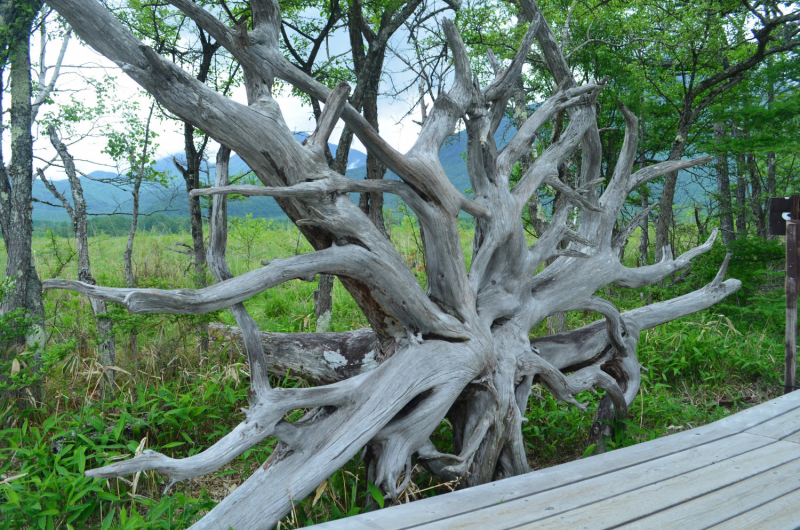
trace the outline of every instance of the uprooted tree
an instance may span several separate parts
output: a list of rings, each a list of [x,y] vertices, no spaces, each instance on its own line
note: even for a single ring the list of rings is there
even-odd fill
[[[347,101],[349,86],[341,84],[331,91],[289,63],[279,52],[280,16],[277,0],[251,0],[253,30],[229,28],[190,0],[170,0],[237,58],[246,76],[247,107],[221,96],[137,40],[96,0],[49,0],[85,41],[118,65],[169,110],[220,142],[215,187],[192,192],[214,195],[209,263],[219,283],[197,290],[109,288],[68,280],[49,280],[44,287],[74,290],[96,299],[122,304],[133,312],[200,313],[231,307],[249,358],[251,388],[245,421],[203,453],[179,460],[148,450],[138,457],[86,472],[90,477],[112,477],[150,469],[169,475],[172,483],[211,472],[271,435],[280,441],[270,459],[194,527],[270,528],[301,499],[363,448],[368,452],[368,477],[392,499],[409,482],[412,458],[440,477],[470,486],[530,471],[520,427],[534,378],[561,400],[586,408],[574,396],[586,390],[604,389],[610,409],[623,416],[638,391],[641,369],[635,354],[640,331],[710,306],[740,288],[737,280],[724,281],[725,263],[713,283],[685,296],[623,313],[594,293],[607,284],[635,288],[659,282],[711,247],[715,238],[675,259],[630,269],[619,262],[620,246],[640,223],[641,214],[616,233],[614,227],[626,196],[640,185],[660,175],[710,160],[706,159],[661,162],[632,173],[638,135],[636,118],[620,103],[627,125],[624,142],[613,176],[600,194],[601,149],[594,102],[603,83],[576,85],[551,31],[533,0],[521,1],[530,25],[516,56],[505,69],[496,64],[494,81],[482,88],[472,74],[464,43],[452,22],[443,23],[456,73],[449,92],[437,99],[413,148],[403,155],[388,145]],[[321,349],[347,352],[321,380],[330,384],[309,388],[271,389],[264,343],[271,345],[273,358],[283,352],[296,356],[297,348],[282,348],[280,334],[263,338],[241,302],[292,278],[311,281],[321,273],[337,275],[368,318],[374,334],[309,334],[309,357]],[[231,193],[274,196],[316,251],[272,262],[259,269],[233,278],[225,261],[225,195]],[[416,214],[422,228],[428,283],[423,290],[398,252],[347,194],[376,192],[398,194]],[[559,87],[500,150],[493,140],[534,39]],[[328,168],[323,151],[334,126],[341,117],[372,154],[403,180],[350,180]],[[315,133],[303,144],[296,142],[271,94],[275,76],[326,104]],[[468,167],[475,198],[466,197],[451,185],[437,156],[441,146],[463,117],[468,135]],[[535,244],[527,246],[521,222],[522,209],[541,185],[550,185],[566,197]],[[568,111],[568,124],[560,139],[549,147],[511,188],[512,167],[530,148],[537,130],[561,110]],[[606,319],[567,333],[530,340],[530,331],[550,314],[578,310],[596,311]],[[233,149],[256,173],[264,186],[227,186],[227,158]],[[468,270],[459,239],[457,217],[461,209],[476,218],[473,260]],[[452,423],[454,454],[440,453],[428,438],[445,417]],[[558,179],[558,166],[580,148],[579,185],[571,186]],[[311,409],[299,420],[289,424],[284,415],[295,409]],[[578,208],[581,220],[574,231],[565,221]]]

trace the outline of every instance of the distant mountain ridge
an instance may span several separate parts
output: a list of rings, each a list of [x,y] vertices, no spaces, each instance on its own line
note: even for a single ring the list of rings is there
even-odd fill
[[[140,194],[140,212],[150,213],[167,209],[166,215],[188,215],[188,203],[186,198],[184,181],[174,165],[173,158],[182,163],[182,153],[159,159],[154,166],[157,171],[169,173],[170,177],[167,189],[151,184],[143,184]],[[132,210],[132,201],[129,189],[120,188],[97,180],[112,179],[119,175],[113,172],[98,170],[89,174],[89,178],[80,177],[89,213],[95,215],[116,213],[129,214]],[[241,201],[230,201],[229,206],[229,214],[233,217],[242,217],[251,214],[255,217],[277,218],[286,217],[273,198],[266,197],[254,197]],[[69,217],[63,208],[40,202],[34,202],[33,219],[40,221],[68,221]],[[33,199],[55,204],[60,204],[38,178],[33,183]],[[231,157],[229,168],[231,176],[247,173],[251,168],[236,154]],[[352,148],[349,154],[348,167],[354,169],[366,165],[366,154]],[[59,192],[63,193],[72,205],[71,191],[67,179],[51,181]],[[208,164],[204,162],[201,168],[203,182],[213,184],[214,163]],[[299,142],[309,136],[304,133],[294,133]],[[329,143],[330,150],[335,154],[337,146]]]
[[[184,182],[174,165],[172,156],[157,160],[155,168],[172,176],[167,190],[159,189],[151,185],[143,188],[140,194],[140,212],[149,213],[170,208],[166,215],[179,216],[188,214],[188,204],[186,199]],[[117,177],[113,172],[96,171],[90,174],[90,178],[81,177],[89,214],[120,213],[131,213],[130,192],[91,179]],[[458,190],[464,192],[471,188],[466,163],[467,133],[463,130],[450,137],[441,149],[439,156],[448,177]],[[278,219],[286,216],[272,197],[252,197],[238,201],[230,201],[228,209],[230,217],[243,217],[249,214],[258,217]],[[49,221],[69,221],[68,216],[63,209],[35,201],[33,214],[34,220]],[[366,154],[352,148],[349,153],[347,176],[358,180],[366,178]],[[506,118],[495,133],[497,148],[502,149],[514,135],[515,129]],[[676,204],[699,193],[704,196],[705,191],[693,182],[686,183],[678,189]],[[37,178],[33,186],[33,198],[52,203],[59,203]],[[247,173],[250,169],[238,155],[233,155],[230,162],[230,174],[237,175]],[[214,165],[204,163],[202,169],[204,182],[213,182]],[[72,202],[67,179],[52,182]],[[399,200],[394,196],[386,195],[386,208],[396,208]],[[307,133],[295,133],[296,140],[301,141],[307,137]],[[400,180],[393,172],[388,171],[385,178]],[[330,150],[335,154],[337,146],[329,143]],[[659,187],[655,186],[652,191],[657,195]],[[179,161],[182,155],[174,155]],[[173,200],[169,205],[170,194]]]

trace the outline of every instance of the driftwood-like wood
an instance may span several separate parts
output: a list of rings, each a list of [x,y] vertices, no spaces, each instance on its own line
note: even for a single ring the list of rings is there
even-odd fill
[[[528,528],[535,529],[592,528],[658,529],[667,528],[691,529],[710,528],[797,528],[797,509],[785,499],[798,500],[800,460],[800,395],[793,393],[708,425],[587,459],[583,459],[470,489],[433,497],[320,525],[320,530],[392,530],[429,529],[443,530]]]
[[[640,369],[635,350],[641,330],[708,307],[741,287],[737,280],[723,281],[727,259],[716,279],[705,288],[676,299],[621,314],[611,303],[594,295],[604,285],[639,287],[659,282],[711,248],[715,237],[676,259],[631,269],[619,262],[619,241],[611,238],[626,196],[637,186],[664,173],[708,161],[703,159],[656,164],[633,173],[638,137],[638,120],[620,103],[627,127],[619,160],[602,194],[599,190],[602,156],[594,106],[603,81],[577,85],[550,28],[533,0],[520,1],[530,25],[516,58],[486,87],[480,87],[471,69],[467,50],[453,22],[444,19],[442,26],[455,69],[451,88],[434,102],[414,146],[403,155],[390,146],[347,100],[349,86],[326,87],[287,61],[279,50],[281,16],[277,0],[251,0],[252,30],[230,28],[190,0],[170,0],[241,63],[248,99],[246,106],[221,96],[137,40],[102,5],[92,0],[51,0],[50,5],[69,21],[83,40],[117,64],[171,112],[221,143],[215,187],[191,193],[214,195],[208,262],[219,283],[204,288],[178,290],[111,288],[64,280],[49,280],[44,287],[73,290],[102,301],[120,303],[133,312],[202,313],[230,307],[241,329],[221,332],[241,335],[251,368],[250,404],[243,422],[206,451],[181,460],[153,452],[86,472],[91,477],[109,477],[151,469],[170,475],[173,482],[211,472],[270,435],[282,441],[268,462],[203,518],[194,528],[272,528],[289,509],[367,445],[369,454],[368,479],[393,500],[409,481],[412,458],[440,477],[468,487],[529,472],[521,426],[534,379],[547,386],[558,399],[586,408],[576,397],[580,392],[604,388],[617,415],[623,415],[638,392]],[[345,334],[261,335],[241,303],[257,294],[291,279],[311,281],[319,274],[335,274],[356,300],[374,330]],[[225,196],[230,193],[273,196],[310,242],[314,252],[269,262],[260,269],[232,278],[225,262]],[[351,192],[397,194],[418,216],[426,260],[427,288],[423,290],[404,260],[372,220],[348,197]],[[517,83],[522,63],[535,39],[558,88],[525,122],[505,147],[499,150],[493,139]],[[328,168],[323,146],[340,118],[375,158],[400,177],[401,181],[370,180],[355,182]],[[312,138],[300,145],[291,134],[271,93],[275,76],[325,105]],[[448,179],[437,154],[461,118],[466,123],[468,168],[474,199],[459,192]],[[536,243],[528,247],[520,216],[541,185],[555,186],[564,198]],[[548,316],[572,310],[595,311],[606,318],[582,329],[530,341],[529,332]],[[527,166],[518,183],[511,188],[511,169],[527,155],[538,130],[563,110],[570,116],[561,138]],[[252,168],[264,186],[228,186],[226,159],[233,150]],[[265,373],[269,367],[293,370],[325,386],[272,390]],[[473,261],[467,270],[459,236],[458,215],[462,210],[476,218]],[[446,417],[452,423],[454,454],[441,453],[428,438]],[[558,168],[581,148],[579,181],[574,189],[557,179]],[[311,410],[300,420],[287,424],[283,415],[298,408]],[[580,212],[576,230],[566,224],[575,208]]]

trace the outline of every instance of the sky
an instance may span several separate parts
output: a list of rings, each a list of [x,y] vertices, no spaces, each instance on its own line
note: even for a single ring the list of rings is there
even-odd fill
[[[75,100],[90,106],[96,104],[95,92],[88,88],[88,80],[102,83],[113,91],[117,99],[139,102],[139,116],[145,119],[150,102],[142,89],[113,63],[74,37],[69,42],[54,96],[55,105]],[[97,170],[114,171],[113,160],[103,152],[107,139],[99,134],[102,125],[123,126],[121,115],[106,114],[91,128],[87,123],[77,127],[75,136],[65,140],[80,172],[89,173]],[[413,120],[420,120],[418,109],[404,118],[410,107],[407,101],[383,97],[379,101],[379,129],[382,136],[399,151],[406,152],[413,144],[421,128]],[[153,119],[150,127],[158,134],[156,159],[183,154],[182,124],[169,119]],[[313,132],[314,122],[310,107],[303,106],[300,100],[287,92],[275,95],[289,129],[296,132]],[[34,131],[35,168],[43,168],[56,156],[43,127]],[[56,61],[63,40],[56,39],[45,45],[45,65],[52,66]],[[401,63],[396,59],[389,58],[386,65],[394,83],[400,82],[403,75],[400,71]],[[340,47],[347,51],[346,38],[331,39],[331,54],[341,52]],[[32,59],[38,63],[42,46],[38,37],[32,38]],[[245,88],[241,87],[232,92],[232,100],[246,104]],[[49,179],[67,178],[59,168],[51,167],[45,171]],[[48,112],[55,112],[54,105],[43,105],[37,118],[42,120]],[[336,144],[343,125],[341,121],[330,138]],[[3,149],[6,154],[10,152],[9,135],[5,133]],[[363,145],[355,137],[352,148],[365,152]],[[209,156],[213,157],[218,147],[215,142],[209,151]],[[113,76],[114,82],[103,83],[104,75]],[[50,79],[51,71],[47,71],[46,80]],[[77,136],[85,136],[78,141],[74,141]],[[34,70],[34,81],[38,74]]]

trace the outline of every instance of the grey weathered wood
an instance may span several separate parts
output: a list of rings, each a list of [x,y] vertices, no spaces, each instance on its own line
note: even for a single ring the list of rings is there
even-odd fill
[[[757,475],[724,488],[710,492],[697,498],[643,519],[637,520],[622,527],[630,530],[637,529],[668,529],[705,528],[736,515],[744,513],[776,498],[800,489],[800,458],[783,465],[765,471]],[[800,524],[799,514],[795,511],[795,524]]]
[[[635,472],[639,466],[670,457],[680,460],[683,454],[696,448],[724,443],[751,428],[781,417],[791,418],[800,416],[800,393],[794,393],[770,401],[720,420],[711,424],[622,449],[503,480],[391,508],[321,525],[326,530],[370,528],[384,530],[398,530],[438,522],[443,527],[449,519],[527,498],[536,499],[537,495],[558,489],[567,490],[572,487],[578,487],[584,482],[608,474]],[[744,438],[756,439],[760,436],[748,434]],[[765,437],[765,444],[770,444],[771,439]]]
[[[550,519],[560,514],[569,515],[572,510],[585,507],[591,510],[591,504],[603,501],[624,505],[620,499],[661,481],[694,471],[702,472],[702,469],[772,444],[770,440],[746,434],[740,434],[614,472],[610,472],[572,484],[511,500],[505,499],[500,504],[439,521],[417,526],[430,529],[443,526],[462,529],[508,528],[545,519]]]
[[[320,388],[258,390],[244,421],[208,450],[179,461],[152,452],[88,472],[99,478],[152,469],[178,480],[207,473],[271,434],[282,442],[271,459],[195,525],[196,530],[232,526],[238,529],[271,528],[299,500],[366,446],[373,457],[368,465],[371,481],[393,500],[407,481],[412,457],[440,477],[468,487],[529,472],[521,426],[533,378],[538,375],[559,399],[584,407],[574,396],[581,391],[604,387],[621,415],[637,395],[641,367],[635,355],[639,332],[650,325],[708,307],[741,287],[737,280],[724,280],[725,264],[711,285],[657,308],[644,308],[631,319],[592,296],[609,282],[634,287],[656,283],[711,247],[715,234],[704,244],[679,258],[636,269],[623,268],[611,239],[626,197],[638,180],[657,173],[631,176],[638,143],[637,118],[624,110],[627,127],[621,155],[602,197],[598,188],[603,160],[596,116],[597,96],[604,83],[577,84],[552,31],[533,0],[520,1],[528,19],[535,21],[509,70],[497,70],[494,83],[484,91],[471,70],[469,52],[453,21],[441,21],[453,67],[450,90],[438,95],[414,145],[405,155],[392,148],[357,109],[345,101],[346,85],[331,90],[287,61],[280,49],[281,15],[278,0],[251,0],[252,30],[244,25],[234,31],[191,0],[170,1],[240,62],[247,92],[247,106],[227,99],[140,42],[102,5],[92,0],[51,0],[51,6],[70,22],[83,40],[120,66],[170,112],[239,154],[265,186],[256,189],[220,186],[207,192],[218,196],[235,191],[274,196],[316,251],[272,262],[259,269],[196,291],[110,288],[60,280],[49,281],[45,287],[71,289],[102,300],[120,303],[132,311],[194,314],[232,307],[244,330],[250,362],[258,365],[263,342],[239,304],[271,287],[296,278],[310,281],[319,273],[336,274],[352,294],[379,339],[380,362],[376,368]],[[348,198],[348,190],[391,191],[403,197],[419,218],[428,284],[423,289],[405,261],[370,217]],[[533,37],[558,87],[554,95],[528,119],[505,149],[499,150],[493,140]],[[373,180],[357,183],[332,170],[320,150],[339,116],[367,148],[371,160],[391,169],[403,182]],[[296,141],[283,119],[271,90],[276,76],[327,107],[313,138],[305,146]],[[542,350],[528,340],[529,332],[548,316],[573,308],[589,308],[607,315],[607,323],[550,340]],[[563,197],[546,232],[529,248],[519,215],[542,182],[557,185]],[[460,193],[448,179],[437,153],[460,119],[467,125],[467,167],[475,199]],[[511,167],[530,146],[538,128],[561,107],[570,117],[559,139],[529,166],[517,185],[510,190]],[[461,209],[477,217],[473,262],[467,270],[457,218]],[[453,426],[454,455],[438,453],[428,437],[447,417]],[[580,175],[575,189],[552,179],[580,146]],[[635,452],[590,464],[601,475],[601,462],[615,462],[618,469],[656,456]],[[288,410],[312,409],[303,419],[290,424],[281,419]],[[580,225],[573,231],[565,223],[574,206],[581,209]],[[223,267],[223,237],[215,237],[217,265]],[[702,438],[682,437],[677,443],[695,447]],[[730,434],[723,429],[709,435],[708,442]],[[674,444],[661,455],[678,452]]]
[[[375,333],[369,327],[344,333],[325,332],[315,333],[284,333],[260,332],[262,346],[266,356],[266,362],[271,372],[282,375],[288,371],[305,379],[314,384],[328,384],[344,380],[375,369],[381,357],[379,342]],[[232,340],[243,345],[242,331],[238,327],[213,324],[210,327],[212,338],[218,337],[222,340]]]
[[[783,442],[776,442],[769,445],[730,459],[633,491],[622,496],[611,498],[555,516],[517,527],[520,528],[570,528],[603,529],[630,522],[658,511],[678,504],[687,502],[712,490],[733,484],[800,458],[800,445]]]
[[[709,530],[737,530],[755,528],[762,530],[796,530],[798,526],[798,506],[800,506],[800,488],[744,513],[731,518],[709,528]]]
[[[268,366],[259,334],[258,325],[241,302],[233,305],[229,308],[239,326],[239,330],[247,355],[250,370],[251,390],[248,394],[250,405],[255,404],[262,393],[268,391],[270,387],[268,376]],[[220,282],[231,279],[233,275],[230,270],[225,256],[227,247],[228,226],[227,211],[227,196],[222,195],[214,198],[209,223],[210,235],[207,260],[212,273],[216,280]],[[215,186],[226,186],[229,181],[229,170],[230,150],[222,145],[217,154],[215,172]]]
[[[745,432],[780,440],[800,432],[800,414],[795,411],[793,411],[773,418],[749,429]]]
[[[799,431],[786,437],[781,439],[781,441],[785,441],[789,442],[798,443],[800,444],[800,431]]]

